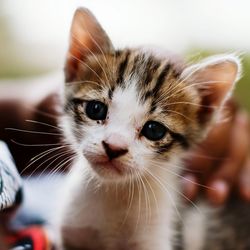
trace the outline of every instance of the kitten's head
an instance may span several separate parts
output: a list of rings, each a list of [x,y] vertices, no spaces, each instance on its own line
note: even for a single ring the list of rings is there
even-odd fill
[[[77,9],[72,24],[70,45],[65,68],[66,79],[65,94],[65,117],[64,122],[66,133],[66,139],[70,142],[77,153],[86,157],[95,173],[105,180],[120,180],[130,176],[136,176],[154,171],[157,167],[163,167],[172,162],[190,147],[202,139],[226,100],[231,93],[238,76],[240,65],[238,59],[231,55],[212,57],[191,66],[181,66],[169,57],[140,49],[131,49],[115,50],[106,34],[92,14],[87,9]]]

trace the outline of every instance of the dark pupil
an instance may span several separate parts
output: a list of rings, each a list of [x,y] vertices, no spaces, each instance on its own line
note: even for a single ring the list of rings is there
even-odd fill
[[[141,134],[145,136],[146,138],[150,140],[155,141],[162,139],[165,135],[167,130],[165,126],[158,122],[154,121],[148,121],[144,126],[141,132]]]
[[[86,113],[89,118],[95,120],[104,120],[106,119],[107,111],[107,106],[103,103],[99,101],[91,101],[87,103],[86,108]]]

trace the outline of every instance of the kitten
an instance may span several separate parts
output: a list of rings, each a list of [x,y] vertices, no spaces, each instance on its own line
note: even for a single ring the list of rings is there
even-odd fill
[[[247,215],[247,207],[239,203],[229,203],[225,208],[213,209],[202,200],[190,206],[182,204],[181,191],[179,187],[179,176],[182,167],[181,160],[186,151],[203,139],[219,114],[225,102],[230,95],[238,78],[240,70],[240,61],[233,55],[222,55],[208,58],[197,64],[187,65],[176,61],[165,54],[142,48],[115,50],[110,40],[93,15],[87,9],[78,9],[75,14],[71,29],[70,47],[67,57],[65,71],[66,79],[64,105],[64,114],[62,125],[67,143],[71,144],[72,148],[77,156],[64,191],[63,200],[58,211],[61,245],[61,249],[116,250],[161,250],[184,249],[193,250],[200,249],[249,249],[250,245],[247,232],[238,227],[239,222],[230,213],[233,209],[239,219],[238,210]]]

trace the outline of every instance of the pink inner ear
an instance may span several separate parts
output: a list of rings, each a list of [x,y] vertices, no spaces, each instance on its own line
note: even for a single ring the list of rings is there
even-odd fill
[[[75,13],[72,23],[70,34],[70,45],[67,57],[65,70],[66,76],[66,80],[67,82],[71,81],[75,79],[77,75],[77,71],[80,63],[85,61],[88,55],[104,53],[113,49],[113,46],[105,32],[100,25],[96,19],[89,10],[83,8],[79,8]]]
[[[229,94],[230,95],[234,86],[237,77],[238,71],[237,67],[238,68],[236,64],[229,61],[225,61],[214,65],[207,66],[204,70],[201,70],[200,74],[198,71],[197,76],[197,78],[202,82],[206,82],[208,83],[204,85],[204,88],[200,87],[200,92],[201,90],[202,95],[207,96],[210,100],[208,104],[209,105],[217,107],[223,104],[223,103]]]
[[[221,58],[220,60],[209,62],[209,60],[203,63],[196,66],[191,66],[190,72],[195,72],[191,76],[192,83],[197,84],[199,92],[201,96],[201,104],[202,106],[199,113],[199,119],[201,123],[205,123],[211,120],[213,116],[221,107],[231,94],[238,74],[238,65],[236,61]]]

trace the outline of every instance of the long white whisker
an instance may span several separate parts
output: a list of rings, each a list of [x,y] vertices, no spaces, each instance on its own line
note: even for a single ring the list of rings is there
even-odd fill
[[[170,184],[166,183],[166,185],[168,185],[172,190],[176,192],[189,202],[194,206],[199,213],[201,213],[201,211],[194,202],[182,193],[171,186]]]
[[[78,58],[72,54],[69,55],[78,61],[83,65],[85,66],[90,70],[97,76],[101,83],[104,83],[102,79],[97,73],[94,69],[91,68],[88,64],[83,61],[82,61]]]
[[[157,199],[154,191],[150,183],[147,178],[147,176],[144,176],[145,179],[152,193],[155,203],[157,211],[158,216],[159,214],[159,208]]]
[[[206,81],[202,82],[197,82],[187,85],[180,89],[179,89],[173,93],[169,96],[168,95],[167,99],[171,99],[170,98],[178,93],[182,92],[182,91],[195,86],[199,86],[204,85],[208,88],[207,84],[208,86],[208,84],[219,83],[225,83],[225,81]],[[168,94],[174,90],[176,89],[174,87],[174,89],[172,88],[166,93]],[[178,83],[175,87],[177,88],[178,87]],[[204,86],[203,86],[201,87],[204,88]]]
[[[55,148],[49,149],[47,150],[42,152],[31,159],[29,164],[21,171],[21,175],[22,174],[31,166],[36,162],[47,155],[55,151],[59,150],[64,147],[66,146],[60,146]]]
[[[64,156],[71,153],[72,152],[65,151],[67,152],[62,152],[61,154],[57,154],[57,157],[45,167],[41,173],[39,174],[38,179],[47,171],[47,168],[48,170],[50,166],[59,159]],[[54,158],[53,156],[52,160]]]
[[[58,153],[54,155],[53,155],[38,165],[31,173],[27,178],[28,179],[30,179],[37,170],[44,164],[52,159],[56,157],[56,160],[60,158],[62,155],[62,154],[66,154],[63,152],[64,153],[60,152]],[[50,165],[46,167],[47,169]]]
[[[138,198],[139,205],[138,203],[138,209],[137,213],[138,211],[137,219],[136,223],[135,230],[137,230],[140,220],[141,208],[141,185],[138,178],[139,173],[138,175],[137,171],[135,171],[136,177],[135,181],[136,179],[136,181],[138,193],[139,197]]]
[[[47,132],[37,131],[28,130],[13,128],[5,128],[5,130],[14,131],[27,133],[34,134],[48,135],[52,135],[59,136],[62,134],[54,133]]]
[[[24,121],[29,122],[31,123],[43,125],[48,127],[55,128],[57,130],[63,130],[63,129],[57,126],[53,126],[53,125],[47,123],[34,120],[30,120],[28,119]]]
[[[167,109],[167,112],[174,113],[179,115],[192,122],[196,122],[192,119],[191,119],[185,115],[179,112],[173,110]]]
[[[107,64],[108,64],[107,58],[106,58],[105,54],[101,48],[101,47],[97,42],[89,31],[87,25],[85,25],[85,29],[87,32],[90,38],[94,43],[97,47],[103,56]]]
[[[169,191],[165,186],[160,179],[151,173],[152,172],[146,169],[146,171],[156,182],[161,187],[166,191],[169,197],[172,204],[175,209],[177,215],[180,219],[182,222],[183,220],[175,202],[172,196]]]
[[[12,139],[11,138],[11,142],[12,142],[20,146],[31,147],[41,147],[45,146],[43,147],[51,146],[55,146],[62,145],[61,143],[47,144],[26,144],[18,142]]]
[[[131,172],[129,175],[129,188],[128,203],[128,207],[124,218],[122,224],[121,222],[121,227],[124,225],[127,219],[132,205],[132,200],[133,202],[132,197],[132,189],[131,191],[132,185],[132,181]]]
[[[78,81],[66,82],[65,84],[70,86],[78,84],[82,84],[81,85],[85,83],[89,83],[95,85],[96,86],[100,86],[100,82],[98,82],[90,80],[81,80],[83,81]]]
[[[104,74],[107,81],[108,82],[109,81],[105,70],[104,69],[97,57],[89,48],[76,37],[74,36],[75,39],[79,41],[78,42],[88,50],[95,59],[98,64],[101,68]]]
[[[201,65],[197,67],[192,71],[183,79],[173,88],[175,89],[172,89],[172,91],[177,88],[178,88],[178,86],[185,82],[195,73],[202,68],[202,65]]]
[[[183,176],[180,175],[168,169],[158,165],[153,165],[156,167],[158,167],[162,169],[167,172],[172,174],[191,183],[196,185],[207,189],[214,190],[214,188],[204,185],[201,184],[188,179]]]
[[[49,178],[53,177],[56,173],[66,165],[71,162],[75,159],[75,156],[72,157],[71,155],[70,157],[66,158],[64,162],[62,162],[59,164],[58,165],[49,175]]]
[[[139,179],[142,185],[144,195],[146,208],[146,216],[145,214],[146,218],[145,217],[146,221],[146,224],[150,223],[149,222],[149,220],[151,216],[151,211],[150,202],[147,190],[146,189],[145,185],[142,178],[140,174],[138,174]],[[148,212],[149,209],[149,214]]]
[[[48,117],[54,119],[58,119],[59,115],[59,114],[57,115],[51,114],[47,112],[42,111],[35,108],[31,107],[27,105],[26,104],[26,108],[30,110],[36,112],[34,113],[40,114],[46,117]]]
[[[178,102],[168,103],[165,105],[168,106],[179,104],[183,104],[196,106],[200,107],[211,108],[217,108],[217,106],[208,105],[204,105],[196,103],[181,101]]]

